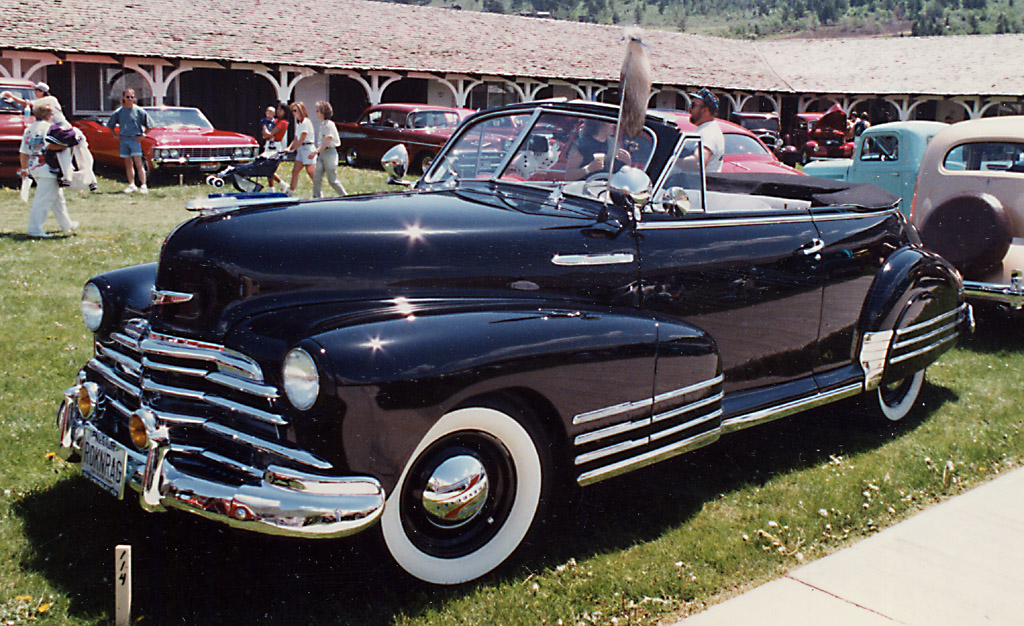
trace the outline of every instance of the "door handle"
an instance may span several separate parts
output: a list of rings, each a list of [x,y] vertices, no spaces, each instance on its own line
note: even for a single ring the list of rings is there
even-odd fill
[[[819,253],[825,246],[825,242],[818,238],[813,238],[812,240],[800,248],[799,251],[808,256]]]

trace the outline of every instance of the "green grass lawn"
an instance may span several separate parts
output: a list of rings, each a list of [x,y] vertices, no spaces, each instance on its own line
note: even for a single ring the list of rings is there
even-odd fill
[[[107,497],[52,454],[56,446],[55,413],[61,394],[90,355],[90,336],[79,318],[78,303],[83,282],[100,271],[156,259],[162,239],[174,225],[190,217],[183,203],[210,190],[197,183],[154,187],[148,196],[124,195],[119,180],[103,179],[99,195],[68,194],[70,212],[81,224],[76,236],[33,241],[23,236],[28,210],[13,189],[0,189],[0,317],[3,321],[0,350],[6,362],[0,396],[0,623],[88,624],[113,622],[113,546],[124,543],[133,545],[135,613],[141,624],[586,624],[653,624],[669,615],[693,612],[844,546],[1021,463],[1024,453],[1019,373],[1024,367],[1024,323],[992,315],[979,319],[979,332],[930,369],[920,410],[896,427],[866,424],[854,416],[850,404],[837,405],[732,435],[705,449],[590,488],[554,504],[556,514],[518,559],[477,583],[449,589],[415,584],[389,563],[376,531],[343,540],[313,543],[240,533],[182,514],[145,514],[130,493],[122,503]],[[341,168],[342,181],[350,192],[387,191],[382,172]],[[308,178],[299,194],[309,196]]]

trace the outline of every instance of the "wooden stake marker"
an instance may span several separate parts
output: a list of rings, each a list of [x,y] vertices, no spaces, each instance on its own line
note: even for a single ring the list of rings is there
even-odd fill
[[[130,622],[132,595],[132,573],[131,569],[132,559],[130,545],[117,545],[115,549],[115,620],[116,626],[128,626]]]

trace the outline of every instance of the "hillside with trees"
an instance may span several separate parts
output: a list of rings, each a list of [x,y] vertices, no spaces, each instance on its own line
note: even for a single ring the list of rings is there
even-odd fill
[[[737,38],[896,36],[962,35],[1024,32],[1024,0],[388,0],[403,3],[608,24],[640,24],[644,27]]]

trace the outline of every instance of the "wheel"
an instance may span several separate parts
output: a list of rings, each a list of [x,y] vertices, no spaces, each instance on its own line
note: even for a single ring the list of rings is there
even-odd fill
[[[898,422],[907,416],[915,405],[920,395],[926,371],[921,370],[900,380],[887,384],[882,383],[876,391],[868,393],[864,403],[869,415],[882,417],[890,422]]]
[[[414,163],[414,169],[415,173],[423,174],[428,170],[433,160],[435,155],[428,152],[423,152],[418,155]]]
[[[356,166],[359,160],[359,156],[356,148],[352,147],[344,148],[343,155],[345,163],[349,166]]]
[[[540,446],[528,427],[503,411],[484,406],[456,410],[441,418],[423,437],[386,502],[381,524],[385,545],[397,564],[414,577],[435,584],[457,584],[475,579],[496,568],[514,552],[538,519],[550,464],[546,446]]]

